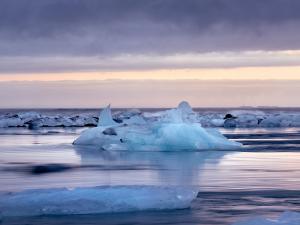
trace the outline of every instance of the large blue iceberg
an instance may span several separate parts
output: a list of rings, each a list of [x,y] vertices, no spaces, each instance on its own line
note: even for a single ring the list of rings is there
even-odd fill
[[[113,120],[109,106],[100,113],[99,123],[97,127],[85,130],[74,142],[75,145],[95,145],[104,150],[151,150],[164,151],[189,150],[189,151],[198,150],[233,150],[241,148],[241,144],[227,139],[218,130],[211,128],[207,129],[203,128],[197,120],[197,115],[187,102],[181,102],[177,108],[172,109],[157,113],[157,117],[151,117],[151,119],[138,115],[124,119],[118,123]]]

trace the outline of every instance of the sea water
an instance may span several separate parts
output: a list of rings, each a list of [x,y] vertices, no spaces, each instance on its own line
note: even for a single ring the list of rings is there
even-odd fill
[[[300,128],[246,129],[224,129],[220,131],[231,139],[243,143],[245,147],[239,151],[166,152],[141,152],[103,151],[94,147],[72,146],[72,142],[84,128],[45,128],[31,131],[25,128],[8,128],[0,130],[0,192],[5,193],[10,192],[14,193],[33,189],[84,188],[109,186],[113,187],[124,186],[153,186],[157,187],[174,186],[194,186],[199,190],[197,197],[193,202],[190,209],[172,210],[156,210],[125,212],[115,214],[111,213],[80,215],[63,215],[15,217],[2,217],[2,224],[199,224],[205,225],[220,224],[224,225],[259,215],[274,218],[284,211],[300,211]]]

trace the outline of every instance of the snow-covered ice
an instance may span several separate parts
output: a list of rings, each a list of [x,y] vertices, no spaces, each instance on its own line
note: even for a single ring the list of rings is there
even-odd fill
[[[105,150],[154,150],[165,151],[188,150],[233,150],[241,147],[241,144],[227,139],[218,131],[210,129],[208,130],[202,127],[200,123],[195,122],[197,116],[187,102],[181,102],[177,108],[166,110],[157,121],[148,122],[141,116],[134,116],[130,123],[126,123],[126,119],[123,123],[116,125],[116,123],[107,123],[101,124],[101,121],[111,121],[111,113],[109,108],[104,109],[100,115],[98,127],[85,130],[74,142],[75,145],[96,145]],[[107,128],[114,129],[113,136],[106,132]]]
[[[198,193],[197,188],[189,187],[167,186],[101,186],[97,187],[92,187],[69,189],[65,188],[55,189],[48,189],[32,190],[14,193],[0,194],[0,211],[2,216],[25,216],[48,215],[86,214],[121,212],[126,212],[148,210],[156,210],[179,209],[189,208],[193,199],[195,199]]]
[[[235,223],[232,225],[299,225],[300,223],[300,213],[292,212],[285,212],[277,219],[269,219],[261,217],[258,217],[250,219],[249,220]]]
[[[13,127],[27,127],[31,128],[48,127],[74,127],[97,126],[99,123],[101,126],[114,125],[124,122],[127,124],[140,124],[146,122],[160,121],[163,119],[167,120],[171,118],[172,120],[172,110],[158,111],[152,112],[142,111],[138,109],[129,109],[127,110],[122,110],[114,111],[106,121],[104,120],[98,121],[98,116],[89,114],[82,113],[70,115],[65,114],[49,115],[31,111],[27,112],[13,113],[9,113],[0,115],[0,128]],[[263,128],[276,127],[300,127],[300,112],[296,110],[294,111],[268,110],[250,109],[230,110],[226,112],[217,111],[202,111],[194,112],[188,102],[182,101],[177,108],[185,115],[184,120],[187,120],[191,122],[200,123],[204,127],[221,127],[230,128],[234,127],[241,128],[250,128],[259,127]],[[235,118],[229,120],[225,119],[225,115],[231,115]]]

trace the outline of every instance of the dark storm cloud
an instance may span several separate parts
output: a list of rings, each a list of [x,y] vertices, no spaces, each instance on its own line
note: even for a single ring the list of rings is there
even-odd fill
[[[53,57],[92,56],[107,57],[125,54],[155,55],[231,51],[300,49],[300,0],[294,0],[105,0],[0,0],[0,57],[13,57],[17,56],[34,57]]]
[[[57,54],[62,55],[75,53],[85,55],[118,53],[163,53],[232,50],[257,49],[292,49],[300,47],[300,1],[296,0],[165,0],[109,0],[105,1],[87,0],[1,0],[0,5],[0,49],[1,55]]]

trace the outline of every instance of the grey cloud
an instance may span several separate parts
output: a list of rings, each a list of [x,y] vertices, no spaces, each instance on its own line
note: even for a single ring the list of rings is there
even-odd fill
[[[273,50],[300,49],[300,1],[296,0],[147,0],[20,0],[0,0],[0,57],[34,57],[30,60],[34,63],[36,57],[109,57],[127,54],[154,55],[165,55],[193,53],[255,50]],[[44,70],[53,70],[53,66],[45,65]]]
[[[298,28],[300,24],[300,2],[296,0],[187,0],[88,0],[21,0],[1,0],[0,5],[0,38],[1,42],[0,49],[1,54],[11,55],[52,54],[66,55],[70,54],[95,55],[126,53],[159,53],[211,51],[228,50],[255,49],[292,49],[300,47],[300,33]]]
[[[169,55],[166,56],[162,55],[125,55],[105,57],[95,56],[75,57],[77,56],[69,57],[0,57],[0,73],[12,74],[15,73],[48,73],[50,67],[52,72],[71,72],[75,71],[79,72],[100,71],[128,71],[164,69],[186,69],[209,68],[227,68],[250,67],[294,66],[299,66],[300,51],[293,51],[292,54],[288,51],[276,51],[272,52],[256,51],[250,52],[234,52],[191,54]]]

